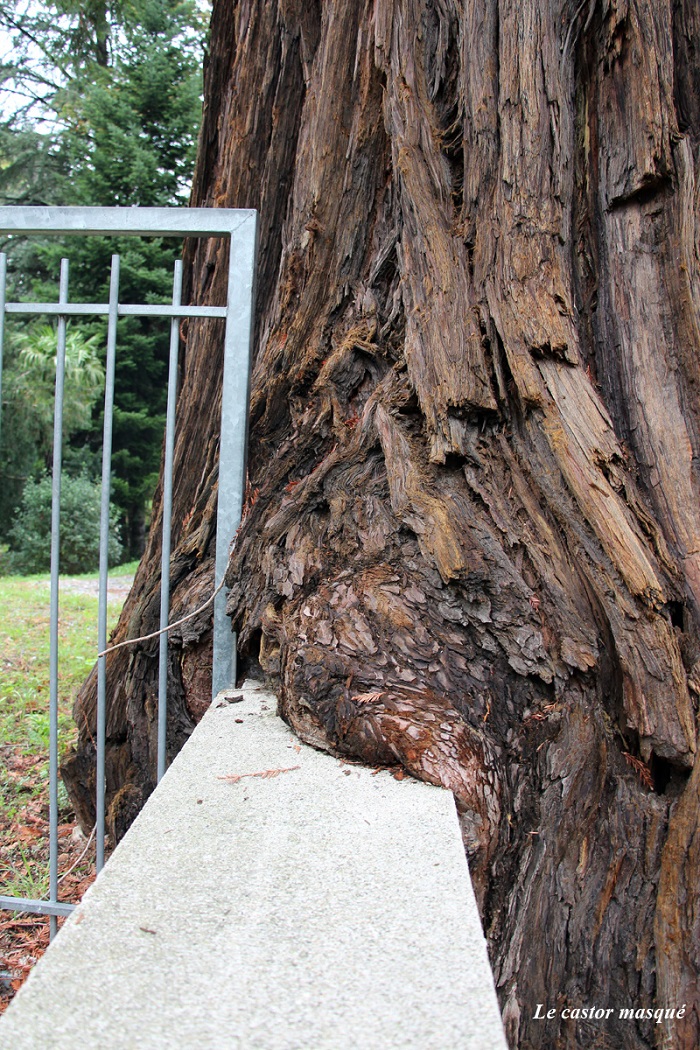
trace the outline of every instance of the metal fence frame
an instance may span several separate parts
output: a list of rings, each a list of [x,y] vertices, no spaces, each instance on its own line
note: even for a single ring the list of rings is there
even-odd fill
[[[68,317],[106,315],[108,319],[102,473],[98,623],[98,653],[106,650],[109,510],[117,325],[120,316],[151,316],[171,319],[164,463],[160,629],[168,625],[171,506],[180,320],[184,318],[225,318],[225,327],[215,569],[215,587],[220,585],[226,570],[230,545],[240,520],[244,493],[255,265],[257,246],[257,214],[254,210],[226,209],[0,207],[0,234],[149,236],[156,237],[225,237],[230,241],[226,307],[181,305],[182,262],[175,262],[172,305],[120,304],[119,299],[119,255],[112,256],[109,303],[70,303],[68,260],[61,261],[58,303],[6,303],[6,256],[0,253],[0,419],[2,408],[2,361],[5,315],[40,314],[58,317],[54,429],[51,545],[50,650],[49,900],[40,901],[0,896],[0,908],[51,915],[51,937],[57,930],[57,916],[69,914],[75,906],[58,901],[58,681],[59,547],[63,393],[65,366],[66,326]],[[104,866],[105,814],[106,659],[104,655],[98,658],[96,761],[96,871]],[[236,683],[235,639],[226,616],[226,588],[215,597],[213,637],[213,695]],[[165,773],[167,712],[167,634],[160,635],[158,721],[157,780]]]

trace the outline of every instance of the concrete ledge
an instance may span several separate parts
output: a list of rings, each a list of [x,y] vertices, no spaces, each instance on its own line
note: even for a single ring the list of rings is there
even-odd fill
[[[452,796],[441,789],[341,762],[300,743],[275,713],[276,698],[249,682],[234,703],[218,701],[206,715],[117,850],[0,1022],[2,1050],[132,1050],[392,1050],[507,1050]],[[274,769],[288,770],[269,777],[250,775]]]

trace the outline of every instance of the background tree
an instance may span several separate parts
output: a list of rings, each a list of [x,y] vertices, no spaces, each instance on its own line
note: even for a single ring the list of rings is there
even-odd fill
[[[56,331],[53,325],[40,324],[21,327],[19,331],[9,333],[4,354],[5,370],[3,397],[3,445],[6,451],[3,462],[3,483],[0,489],[0,521],[6,524],[12,521],[27,479],[50,469],[52,458],[53,418],[56,358]],[[79,329],[71,329],[66,339],[66,387],[63,430],[66,446],[73,434],[87,430],[92,423],[92,411],[103,391],[104,373],[96,336],[86,339]],[[68,463],[74,462],[77,469],[90,471],[92,457],[79,454],[69,448]],[[100,468],[95,464],[92,473]]]
[[[235,4],[215,3],[193,204],[260,208],[261,227],[248,503],[230,565],[230,608],[244,662],[257,657],[278,688],[282,714],[306,741],[373,764],[396,763],[455,792],[511,1046],[698,1046],[698,840],[700,764],[696,762],[700,521],[698,494],[700,297],[700,12],[691,0],[348,0],[344,4],[266,0]],[[175,616],[188,611],[211,592],[220,334],[211,326],[190,326],[179,415],[173,567]],[[155,765],[156,645],[116,652],[109,662],[108,785],[113,817],[151,790]],[[211,624],[203,615],[172,641],[170,747],[178,747],[206,703]],[[687,1007],[675,1022],[533,1020],[537,1003]],[[157,624],[159,537],[153,530],[116,638],[141,635]],[[94,682],[89,681],[76,705],[81,742],[63,772],[83,819],[90,824]],[[209,241],[189,251],[193,300],[224,296],[224,253]],[[353,698],[368,691],[382,694],[371,704]]]
[[[2,70],[11,113],[0,133],[0,192],[4,203],[122,206],[163,206],[185,202],[189,188],[201,111],[201,60],[204,29],[202,13],[195,3],[176,0],[142,0],[112,5],[61,0],[46,7],[0,4],[0,23],[14,43]],[[139,554],[143,548],[145,519],[156,480],[164,425],[165,381],[168,335],[162,323],[132,317],[120,322],[114,431],[114,497],[123,516],[129,554]],[[122,254],[121,293],[122,301],[167,301],[171,295],[172,265],[181,248],[171,241],[95,239],[17,243],[13,237],[10,256],[11,278],[16,295],[53,299],[61,256],[71,261],[71,297],[106,302],[111,253]],[[95,452],[101,443],[102,419],[98,410],[73,441]],[[13,444],[7,439],[0,467],[7,479],[22,476]],[[88,334],[105,342],[105,323],[102,319],[87,326]],[[8,533],[14,502],[0,521],[0,531]]]

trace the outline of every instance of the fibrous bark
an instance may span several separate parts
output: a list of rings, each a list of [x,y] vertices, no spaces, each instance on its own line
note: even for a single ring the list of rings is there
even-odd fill
[[[259,207],[261,224],[248,498],[229,568],[229,606],[244,661],[255,658],[278,683],[282,715],[310,742],[373,764],[395,764],[455,792],[510,1042],[521,1047],[698,1045],[698,924],[697,892],[700,785],[696,755],[700,597],[700,374],[700,14],[693,0],[318,0],[215,2],[195,205]],[[191,325],[185,358],[177,462],[174,614],[193,609],[211,584],[220,331]],[[115,828],[150,788],[153,774],[154,647],[111,657],[109,789]],[[173,638],[170,741],[175,750],[205,704],[210,622],[205,614]],[[155,531],[116,637],[136,636],[154,623],[158,589]],[[222,248],[213,243],[188,252],[193,302],[224,294]],[[89,782],[94,697],[90,683],[76,705],[84,733],[66,772],[87,821],[90,804],[77,781]],[[618,1008],[678,1007],[687,1004],[681,1021],[618,1020]],[[560,1017],[561,1007],[593,1004],[616,1009],[604,1025]],[[537,1002],[559,1008],[553,1021],[534,1020]]]

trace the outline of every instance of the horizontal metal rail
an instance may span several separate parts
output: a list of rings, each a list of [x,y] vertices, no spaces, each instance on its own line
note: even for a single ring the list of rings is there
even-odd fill
[[[224,318],[228,315],[226,307],[200,306],[174,306],[170,304],[118,304],[117,316],[205,318]],[[4,305],[7,314],[30,315],[81,316],[95,316],[104,315],[109,316],[110,308],[109,304],[59,303],[35,303],[9,302]]]
[[[201,208],[136,208],[126,207],[108,208],[9,206],[0,208],[0,233],[25,236],[31,234],[64,234],[169,237],[233,237],[243,226],[255,231],[257,214],[254,210]]]
[[[0,895],[0,909],[12,911],[26,912],[51,916],[69,916],[77,905],[64,902],[35,900]]]

